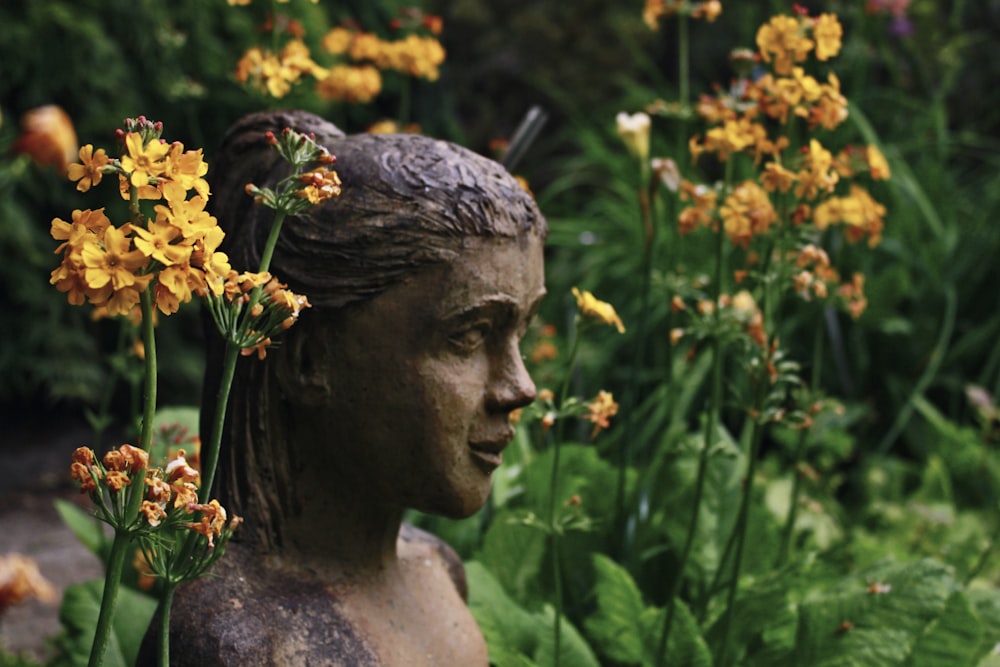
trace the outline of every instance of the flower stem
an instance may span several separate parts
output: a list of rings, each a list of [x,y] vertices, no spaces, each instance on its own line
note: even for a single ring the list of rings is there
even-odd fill
[[[225,349],[222,372],[216,402],[216,408],[209,440],[202,456],[201,485],[199,497],[201,503],[208,503],[210,499],[220,452],[222,435],[227,413],[229,397],[237,363],[241,349],[230,340]],[[277,211],[262,254],[258,272],[268,271],[286,213]],[[246,315],[244,322],[238,329],[241,337],[251,319],[249,315],[253,308],[259,301],[262,290],[258,285],[251,293],[250,300],[244,311]]]
[[[625,489],[627,477],[627,471],[631,461],[631,445],[636,419],[635,408],[638,401],[640,370],[642,366],[647,332],[652,270],[656,233],[652,212],[652,199],[650,195],[649,172],[648,163],[644,161],[640,166],[639,200],[644,238],[640,292],[640,309],[638,317],[637,331],[633,344],[633,354],[624,404],[627,416],[624,437],[620,448],[615,501],[615,520],[621,535],[619,542],[619,546],[623,554],[630,551],[625,506]]]
[[[737,536],[732,574],[729,583],[727,602],[721,623],[721,641],[719,645],[719,654],[715,664],[722,667],[726,664],[731,624],[736,596],[738,589],[748,523],[750,506],[758,455],[763,432],[763,424],[759,419],[754,423],[748,456],[747,469],[737,521],[734,531]],[[763,406],[766,391],[762,388],[757,394],[755,413],[759,414]],[[766,370],[760,380],[766,382]]]
[[[105,574],[105,580],[100,609],[94,638],[88,663],[88,667],[100,667],[104,662],[104,657],[109,643],[113,618],[116,610],[117,598],[126,557],[129,551],[131,543],[131,536],[125,531],[117,530],[112,545]]]
[[[159,667],[169,667],[170,661],[169,641],[170,629],[170,612],[176,585],[173,583],[168,583],[158,606],[159,615],[158,662]]]
[[[563,612],[563,598],[561,568],[559,552],[559,531],[556,524],[556,500],[561,447],[565,417],[559,419],[556,437],[553,444],[553,460],[549,485],[550,491],[547,516],[550,548],[553,567],[553,577],[555,600],[555,619],[553,635],[554,648],[553,667],[558,667],[560,662],[561,644],[561,627]],[[580,340],[579,319],[578,318],[570,353],[566,376],[560,389],[559,402],[560,410],[564,407],[568,395],[570,379],[574,370]]]
[[[679,594],[696,536],[711,447],[715,440],[721,410],[722,396],[722,366],[724,350],[718,329],[711,342],[712,355],[711,390],[705,423],[703,446],[700,453],[687,533],[666,605],[666,611],[657,649],[655,663],[659,667],[665,665],[666,649],[676,610],[676,599]],[[715,262],[715,273],[713,287],[713,302],[716,306],[714,313],[717,330],[721,316],[717,305],[722,291],[725,233],[720,222],[716,231]],[[731,159],[726,162],[723,192],[728,194],[732,181],[733,163]]]
[[[132,543],[132,536],[129,527],[137,515],[145,490],[145,469],[132,471],[132,483],[126,493],[125,511],[119,524],[115,526],[115,534],[108,560],[105,575],[105,582],[94,640],[88,663],[89,667],[97,667],[103,664],[109,642],[113,619],[116,609],[118,592],[126,558]],[[153,321],[153,306],[152,287],[142,292],[140,303],[142,312],[142,336],[144,348],[145,371],[144,380],[144,405],[139,446],[146,451],[150,449],[156,404],[157,373],[155,337]]]
[[[793,465],[793,482],[790,494],[788,514],[782,532],[781,545],[776,563],[776,567],[780,568],[786,564],[791,556],[795,522],[797,518],[799,501],[803,476],[799,473],[798,466],[803,459],[810,430],[804,427],[800,432],[798,440],[796,444]],[[811,385],[813,396],[818,389],[820,380],[823,349],[823,324],[817,327],[814,339]]]

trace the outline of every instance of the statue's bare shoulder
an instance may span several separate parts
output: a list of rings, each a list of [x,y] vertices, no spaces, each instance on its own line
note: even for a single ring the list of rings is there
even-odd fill
[[[435,535],[409,524],[404,523],[401,527],[397,546],[401,560],[433,559],[435,565],[439,564],[446,568],[447,573],[463,601],[468,601],[468,585],[463,563],[452,547]]]

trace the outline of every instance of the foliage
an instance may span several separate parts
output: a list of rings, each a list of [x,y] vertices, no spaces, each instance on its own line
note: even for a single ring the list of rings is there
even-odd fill
[[[996,665],[1000,636],[1000,568],[997,564],[1000,418],[1000,323],[993,265],[1000,239],[994,220],[1000,208],[995,42],[1000,22],[994,3],[811,2],[807,15],[837,14],[845,32],[835,69],[848,114],[838,129],[815,131],[824,146],[877,145],[893,177],[866,185],[886,208],[881,244],[851,244],[842,230],[798,227],[783,237],[749,237],[746,246],[724,247],[725,273],[716,273],[722,232],[679,235],[676,222],[701,186],[716,190],[721,201],[761,166],[743,155],[727,179],[727,158],[691,161],[690,136],[706,146],[712,126],[699,121],[692,106],[702,92],[731,93],[727,57],[732,46],[753,46],[768,3],[726,3],[714,23],[684,13],[711,3],[661,3],[656,32],[643,24],[640,6],[593,2],[568,6],[493,0],[425,4],[444,16],[446,61],[437,86],[391,78],[383,95],[368,106],[323,101],[301,82],[280,103],[322,111],[353,132],[406,107],[425,130],[479,147],[510,129],[527,106],[541,102],[553,117],[523,166],[550,225],[547,264],[549,298],[524,344],[541,396],[523,415],[486,509],[464,522],[414,515],[413,520],[440,534],[466,558],[471,607],[487,639],[493,665]],[[241,113],[276,101],[240,87],[232,73],[262,16],[213,3],[99,3],[87,1],[4,4],[0,60],[10,65],[0,86],[0,148],[13,147],[17,131],[11,119],[38,103],[58,102],[69,111],[85,144],[139,109],[157,113],[183,141],[211,148]],[[53,264],[37,221],[73,208],[63,182],[20,157],[0,164],[0,275],[9,288],[0,299],[0,335],[7,342],[0,353],[0,400],[26,396],[86,403],[100,427],[109,404],[137,391],[134,331],[93,322],[66,308],[44,281]],[[768,254],[764,239],[786,249],[821,248],[844,280],[863,274],[867,310],[843,313],[816,293],[805,303],[786,290],[793,273],[749,261]],[[310,26],[304,41],[319,55],[322,35],[352,12],[366,28],[387,25],[397,2],[330,9],[292,3],[291,15]],[[182,337],[161,341],[181,358],[178,397],[197,394],[196,317],[182,310]],[[580,325],[573,287],[609,300],[626,331]],[[615,135],[614,118],[621,109],[650,111],[649,147]],[[105,555],[112,546],[89,518],[63,504],[59,511],[84,543]],[[664,179],[651,189],[648,156],[670,158],[689,185],[685,202]],[[67,625],[72,629],[93,611],[92,582],[68,593]],[[747,271],[745,287],[761,315],[765,346],[754,340],[754,308],[731,308],[738,293],[734,269]],[[588,422],[599,390],[610,390],[620,403],[619,414]],[[781,164],[810,142],[801,119]],[[40,33],[66,47],[58,53],[29,47]],[[134,639],[146,599],[137,596],[136,628],[122,631],[125,644]],[[789,3],[771,2],[773,14],[790,15]],[[806,71],[825,83],[826,63]],[[763,63],[741,75],[759,82]],[[759,380],[770,363],[775,384]],[[846,178],[831,196],[847,197]],[[62,643],[71,651],[78,627]]]

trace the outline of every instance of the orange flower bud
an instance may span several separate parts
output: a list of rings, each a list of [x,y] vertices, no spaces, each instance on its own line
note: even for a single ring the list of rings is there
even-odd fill
[[[44,166],[53,166],[62,174],[66,174],[70,163],[75,161],[79,148],[77,137],[72,120],[62,108],[56,105],[45,105],[28,111],[21,118],[22,133],[13,148],[15,153],[29,155],[38,164]]]

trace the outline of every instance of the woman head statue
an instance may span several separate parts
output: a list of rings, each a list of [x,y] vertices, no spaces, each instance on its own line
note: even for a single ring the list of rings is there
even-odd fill
[[[300,112],[266,112],[245,117],[229,132],[213,169],[213,211],[226,233],[225,248],[234,267],[256,268],[274,211],[254,204],[244,185],[272,186],[288,173],[286,166],[262,138],[266,131],[279,132],[285,127],[311,134],[336,157],[343,194],[284,222],[270,271],[313,304],[263,361],[243,360],[237,373],[218,476],[223,503],[247,520],[239,539],[264,551],[347,559],[390,559],[404,509],[411,508],[456,518],[473,514],[487,499],[491,475],[513,433],[509,412],[534,400],[534,387],[524,368],[518,344],[544,292],[542,248],[547,227],[531,196],[498,164],[453,144],[417,135],[346,135],[320,117]],[[207,409],[215,399],[218,349],[209,357],[205,396]]]

